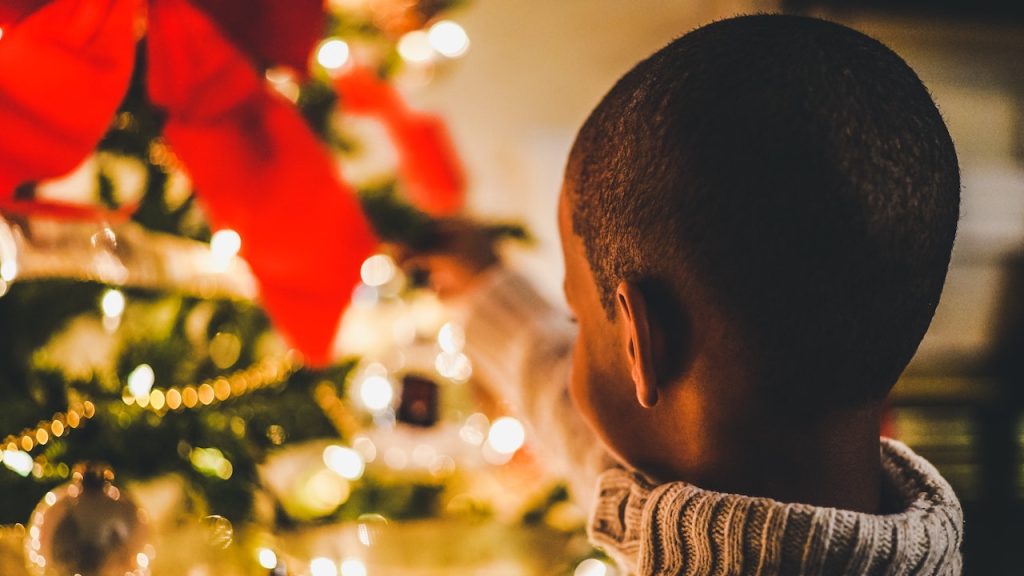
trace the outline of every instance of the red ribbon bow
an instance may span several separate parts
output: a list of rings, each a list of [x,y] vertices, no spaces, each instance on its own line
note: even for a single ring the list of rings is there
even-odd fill
[[[134,64],[137,30],[146,26],[149,98],[168,113],[163,134],[188,171],[213,227],[235,229],[243,239],[242,251],[260,284],[263,305],[282,333],[313,365],[327,363],[340,316],[349,302],[361,263],[378,244],[351,188],[341,178],[334,160],[290,103],[268,88],[256,65],[284,64],[303,71],[323,23],[322,0],[202,0],[202,9],[185,0],[8,0],[0,9],[0,204],[11,200],[17,184],[66,174],[97,146],[125,94]],[[343,77],[362,77],[365,87],[342,89],[346,80],[338,80],[343,99],[359,102],[349,108],[379,117],[388,127],[399,151],[400,170],[411,199],[430,214],[449,214],[461,206],[463,181],[442,125],[432,117],[410,113],[390,87],[356,67]]]

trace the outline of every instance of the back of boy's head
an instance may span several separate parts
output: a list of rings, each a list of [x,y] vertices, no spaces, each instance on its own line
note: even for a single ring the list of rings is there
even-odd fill
[[[710,299],[712,308],[739,334],[739,357],[764,393],[788,405],[814,407],[858,405],[883,398],[915,352],[933,316],[945,278],[958,219],[960,184],[955,149],[942,119],[921,81],[903,60],[879,42],[841,25],[804,17],[760,15],[720,21],[688,33],[637,65],[616,84],[580,130],[565,173],[574,233],[581,238],[608,316],[615,317],[614,290],[621,279],[666,285],[678,296],[695,286]]]

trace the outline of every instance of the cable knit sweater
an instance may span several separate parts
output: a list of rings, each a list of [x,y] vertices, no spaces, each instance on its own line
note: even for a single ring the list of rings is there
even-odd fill
[[[962,511],[953,490],[932,465],[896,440],[882,439],[880,453],[883,472],[883,505],[891,513],[877,515],[707,491],[681,481],[659,484],[615,464],[572,407],[567,388],[574,329],[565,315],[548,305],[521,276],[496,268],[481,281],[481,285],[459,306],[467,329],[467,350],[482,381],[524,419],[538,449],[552,467],[567,479],[575,497],[592,508],[587,534],[629,574],[652,575],[959,575],[961,571]]]

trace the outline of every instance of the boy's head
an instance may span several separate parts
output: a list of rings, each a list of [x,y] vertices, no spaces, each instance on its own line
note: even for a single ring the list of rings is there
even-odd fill
[[[624,428],[637,425],[621,405],[630,399],[617,390],[644,375],[644,361],[650,364],[648,383],[628,393],[644,404],[656,402],[659,390],[699,369],[726,379],[742,380],[765,407],[821,412],[865,405],[883,398],[916,351],[934,313],[946,273],[958,218],[960,182],[954,147],[942,119],[922,83],[902,59],[875,40],[837,24],[803,17],[760,15],[719,21],[684,35],[633,68],[609,92],[580,129],[568,162],[559,216],[567,265],[566,292],[581,325],[574,372],[574,393],[585,414],[609,435],[631,434]],[[631,308],[639,298],[645,320],[638,336]],[[721,382],[723,398],[733,384]]]

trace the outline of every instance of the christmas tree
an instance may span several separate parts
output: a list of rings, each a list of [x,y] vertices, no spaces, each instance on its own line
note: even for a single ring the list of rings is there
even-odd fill
[[[537,482],[518,421],[476,408],[459,326],[446,321],[441,304],[386,256],[382,242],[427,247],[436,239],[435,218],[456,214],[464,197],[462,172],[441,120],[407,106],[393,82],[422,83],[465,52],[470,42],[458,24],[446,18],[456,0],[358,0],[274,2],[155,0],[55,0],[11,2],[0,11],[0,242],[0,451],[0,524],[29,542],[30,566],[44,567],[32,510],[53,509],[82,462],[94,464],[76,477],[85,483],[106,462],[152,516],[153,501],[172,495],[171,512],[150,520],[158,540],[184,542],[198,534],[236,569],[361,574],[367,569],[351,551],[324,556],[312,542],[311,526],[355,537],[357,551],[377,543],[400,564],[416,565],[419,556],[388,545],[387,525],[406,520],[503,518],[504,528],[467,530],[462,548],[509,539],[509,523],[559,528],[560,538],[542,537],[564,557],[530,565],[544,573],[571,569],[590,552],[575,532],[579,522],[553,481]],[[515,226],[493,226],[494,236],[523,236]],[[509,486],[532,486],[510,498]],[[291,547],[273,539],[293,533]],[[144,574],[149,560],[132,565]]]

